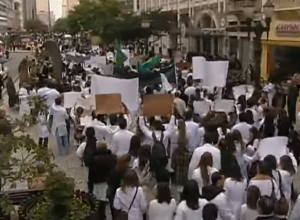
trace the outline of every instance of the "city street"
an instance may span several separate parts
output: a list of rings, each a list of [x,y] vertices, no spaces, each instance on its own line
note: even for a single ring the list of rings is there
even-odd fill
[[[10,59],[6,64],[5,62],[4,66],[7,66],[9,70],[9,74],[12,78],[15,81],[18,77],[19,73],[18,72],[18,68],[21,61],[21,60],[27,56],[29,56],[33,53],[31,52],[23,51],[21,52],[10,52]]]

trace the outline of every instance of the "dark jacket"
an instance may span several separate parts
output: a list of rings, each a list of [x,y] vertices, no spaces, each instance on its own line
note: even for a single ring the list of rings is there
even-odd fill
[[[223,189],[216,186],[210,185],[208,186],[204,186],[202,189],[202,198],[207,199],[205,200],[210,201],[212,200],[221,193],[225,191]]]
[[[113,169],[115,165],[116,161],[116,157],[112,154],[110,150],[106,149],[98,149],[92,156],[90,160],[89,173],[89,181],[90,181],[95,184],[98,183],[106,182],[108,179],[109,175]]]
[[[127,170],[128,169],[120,170],[114,169],[109,176],[107,183],[108,185],[107,196],[110,200],[114,198],[116,190],[121,186],[121,183],[124,175]]]

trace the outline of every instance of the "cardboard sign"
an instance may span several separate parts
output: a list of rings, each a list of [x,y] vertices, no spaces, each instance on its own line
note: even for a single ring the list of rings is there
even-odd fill
[[[96,96],[95,94],[96,108],[96,113],[99,114],[113,114],[122,113],[123,109],[122,105],[121,96],[120,94],[97,94]]]
[[[143,115],[146,116],[166,116],[172,114],[173,104],[173,100],[174,98],[172,94],[156,94],[154,95],[147,95],[143,97]]]

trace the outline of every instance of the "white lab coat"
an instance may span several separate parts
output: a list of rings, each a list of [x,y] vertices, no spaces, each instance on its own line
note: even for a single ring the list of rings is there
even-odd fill
[[[26,89],[22,87],[21,87],[19,91],[19,98],[20,102],[19,111],[20,116],[23,117],[25,115],[30,115],[30,106],[28,101],[29,95],[27,89]]]
[[[69,115],[67,113],[66,109],[63,107],[62,106],[53,104],[51,110],[52,110],[53,118],[53,122],[52,129],[51,131],[54,136],[56,133],[57,130],[60,137],[67,135],[68,134],[66,124],[66,120],[69,119]]]
[[[50,132],[49,131],[48,127],[47,118],[45,114],[39,114],[38,117],[38,122],[37,126],[38,132],[38,137],[41,138],[45,138],[49,137]]]

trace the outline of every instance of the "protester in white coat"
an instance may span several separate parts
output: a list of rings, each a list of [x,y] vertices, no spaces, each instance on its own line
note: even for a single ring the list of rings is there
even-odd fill
[[[235,216],[239,216],[240,214],[241,207],[244,202],[245,198],[245,190],[247,187],[247,182],[246,178],[244,178],[241,172],[241,170],[238,164],[236,164],[229,167],[229,178],[226,179],[224,183],[225,196],[226,196],[227,203],[232,212]]]
[[[19,99],[20,103],[19,110],[19,114],[22,118],[25,115],[30,115],[30,111],[29,98],[30,97],[27,89],[22,85],[19,91]]]
[[[183,189],[182,196],[182,200],[177,207],[176,212],[176,214],[174,220],[197,220],[201,219],[202,213],[202,211],[204,207],[209,202],[205,199],[200,199],[200,195],[198,185],[196,181],[194,180],[190,180],[188,181],[187,181]]]
[[[219,215],[218,219],[223,220],[236,220],[234,214],[230,208],[229,204],[227,202],[226,196],[223,189],[224,179],[224,178],[220,173],[216,172],[212,174],[211,179],[212,184],[209,186],[204,186],[202,189],[202,197],[204,198],[211,203],[212,203],[218,206],[219,210],[218,216]]]
[[[148,220],[173,220],[176,209],[176,201],[171,196],[170,188],[168,183],[158,183],[156,189],[157,192],[156,199],[151,201],[149,205],[148,214]]]
[[[60,97],[55,100],[55,104],[53,104],[51,109],[53,116],[53,124],[51,130],[52,130],[52,134],[56,137],[56,141],[58,148],[59,154],[62,155],[67,154],[69,150],[69,145],[67,127],[66,120],[69,120],[69,116],[67,113],[66,109],[61,105],[62,101],[61,97]]]
[[[252,220],[256,219],[259,214],[257,208],[257,202],[260,197],[260,192],[259,188],[253,185],[247,189],[247,194],[246,203],[242,205],[241,210],[239,217],[239,220]]]
[[[47,117],[47,111],[44,111],[39,113],[37,122],[38,122],[37,126],[38,132],[39,141],[39,145],[44,147],[47,148],[48,146],[48,138],[50,134],[48,126]]]
[[[139,180],[137,175],[135,171],[133,170],[127,170],[123,177],[122,183],[122,187],[118,188],[116,192],[113,205],[116,210],[120,210],[124,211],[128,213],[128,220],[143,220],[143,214],[146,213],[147,209],[147,204],[143,190],[139,185]]]

